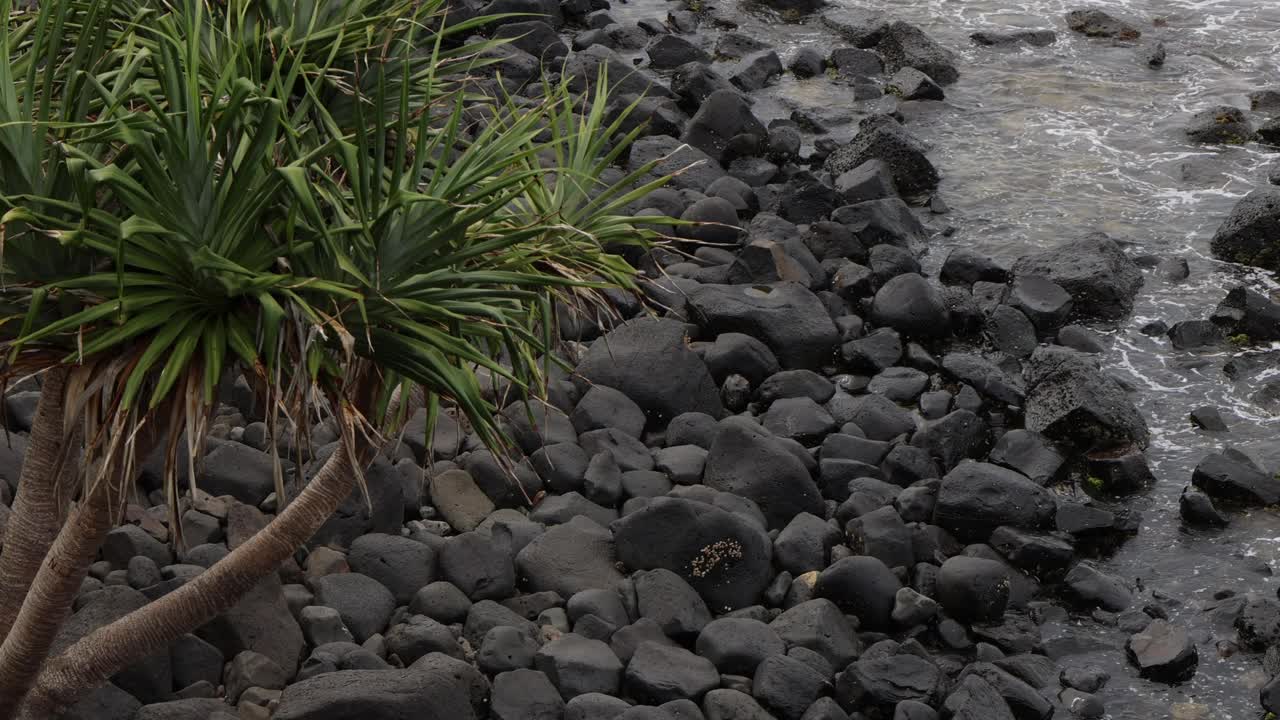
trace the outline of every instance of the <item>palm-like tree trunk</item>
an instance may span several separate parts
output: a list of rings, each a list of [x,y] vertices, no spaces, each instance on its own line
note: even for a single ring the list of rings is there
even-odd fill
[[[51,547],[27,594],[15,623],[0,649],[0,718],[9,718],[39,673],[42,662],[63,625],[87,572],[114,521],[110,491],[104,484],[77,505]]]
[[[44,668],[18,716],[22,720],[45,720],[74,702],[80,694],[104,683],[119,670],[164,647],[229,609],[246,593],[277,568],[310,538],[354,488],[358,471],[350,442],[342,442],[306,488],[265,528],[220,561],[178,589],[79,640]],[[12,715],[0,710],[0,720],[8,720]]]
[[[64,426],[64,390],[68,372],[65,368],[55,367],[46,374],[21,471],[18,488],[0,556],[0,643],[8,636],[25,598],[48,550],[57,536],[62,520],[64,508],[58,504],[58,464],[63,452]]]

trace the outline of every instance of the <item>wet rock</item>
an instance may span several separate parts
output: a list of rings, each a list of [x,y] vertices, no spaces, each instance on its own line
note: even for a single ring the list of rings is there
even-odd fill
[[[886,86],[886,92],[897,96],[904,100],[945,100],[945,94],[941,87],[936,83],[929,76],[913,67],[902,67],[895,73]]]
[[[1001,527],[994,530],[988,543],[1016,567],[1040,577],[1054,577],[1059,575],[1074,558],[1074,550],[1072,544],[1063,538],[1045,533],[1030,532],[1008,527]]]
[[[721,677],[711,662],[682,648],[647,642],[640,645],[626,668],[624,681],[627,694],[642,702],[658,704],[683,699],[698,701],[709,691],[719,686]]]
[[[1179,499],[1179,505],[1180,515],[1184,523],[1194,526],[1223,527],[1229,524],[1229,518],[1215,507],[1210,497],[1206,494],[1188,487],[1184,489]]]
[[[1025,30],[1004,32],[992,31],[983,31],[974,33],[969,36],[975,44],[982,46],[1012,46],[1024,44],[1036,47],[1046,47],[1056,42],[1056,33],[1051,30]]]
[[[884,28],[876,48],[883,58],[887,72],[894,73],[905,67],[913,68],[927,75],[939,84],[946,85],[956,82],[959,77],[954,53],[944,48],[916,26],[901,21],[891,23]]]
[[[1049,439],[1038,433],[1026,430],[1012,430],[1002,435],[989,455],[989,461],[1015,470],[1041,485],[1048,485],[1056,478],[1065,461],[1063,455]]]
[[[1280,340],[1280,304],[1266,296],[1242,286],[1237,286],[1231,290],[1211,315],[1211,320],[1236,342],[1242,341],[1246,344],[1257,344]]]
[[[863,77],[872,77],[880,74],[884,71],[883,60],[876,52],[860,48],[836,48],[831,53],[828,64],[835,69],[839,77],[849,79]]]
[[[1069,325],[1060,329],[1057,338],[1059,344],[1085,353],[1100,354],[1106,351],[1107,343],[1103,336],[1085,327],[1078,325]]]
[[[1255,134],[1255,129],[1242,110],[1230,106],[1220,105],[1198,112],[1192,116],[1185,129],[1186,136],[1191,142],[1215,144],[1243,144],[1252,140]]]
[[[577,368],[578,374],[588,381],[615,388],[633,400],[654,420],[660,422],[686,412],[703,412],[717,418],[723,411],[715,384],[701,359],[687,347],[684,325],[676,321],[664,319],[636,319],[628,322],[593,344]],[[664,377],[663,383],[653,383],[653,377]]]
[[[854,231],[863,244],[871,248],[868,264],[874,269],[877,281],[882,282],[906,272],[919,273],[919,266],[913,254],[926,240],[927,232],[919,220],[902,200],[896,197],[885,197],[836,208],[832,214],[832,219]]]
[[[613,527],[619,558],[626,566],[636,569],[664,568],[677,573],[698,591],[710,608],[717,612],[751,606],[772,578],[770,541],[762,528],[743,516],[697,501],[675,498],[655,498],[642,509],[625,516]]]
[[[544,61],[560,60],[569,54],[569,48],[562,42],[554,27],[541,20],[527,20],[529,21],[507,22],[494,31],[493,37],[506,39],[511,45]]]
[[[1091,561],[1080,561],[1068,572],[1063,582],[1075,598],[1089,607],[1099,607],[1112,612],[1121,612],[1133,603],[1133,596],[1126,584],[1119,578],[1102,572]]]
[[[1140,50],[1140,54],[1142,59],[1149,67],[1158,68],[1163,66],[1167,57],[1167,51],[1163,42],[1157,40],[1152,42],[1146,43]]]
[[[1011,306],[1001,304],[986,318],[985,333],[994,348],[1013,357],[1022,358],[1028,357],[1034,351],[1038,344],[1036,328],[1022,311]]]
[[[1084,356],[1070,351],[1040,349],[1033,354],[1027,372],[1029,377],[1025,421],[1026,428],[1051,438],[1084,447],[1106,447],[1129,444],[1145,447],[1149,439],[1149,432],[1144,418],[1129,399],[1123,387],[1111,376],[1102,372]]]
[[[922,276],[914,274],[905,274],[892,278],[878,290],[873,301],[871,318],[877,325],[890,327],[909,337],[922,338],[945,337],[949,332],[947,308],[938,289]]]
[[[1198,654],[1185,629],[1162,620],[1154,620],[1146,629],[1130,637],[1126,644],[1126,654],[1130,662],[1138,668],[1141,676],[1161,682],[1176,683],[1190,679],[1195,673],[1198,663]]]
[[[1142,272],[1115,242],[1101,233],[1095,233],[1062,247],[1025,256],[1014,263],[1013,272],[1018,275],[1039,275],[1060,286],[1070,294],[1074,313],[1081,316],[1106,320],[1120,320],[1132,311],[1134,299],[1143,282]]]
[[[860,124],[858,133],[851,142],[841,147],[827,157],[824,167],[836,177],[857,167],[870,160],[878,159],[886,163],[892,175],[896,188],[906,195],[928,194],[936,189],[939,179],[937,171],[927,157],[927,147],[890,116],[878,115],[867,118]]]
[[[1253,191],[1238,202],[1211,241],[1210,247],[1215,257],[1223,260],[1256,266],[1273,271],[1280,270],[1280,225],[1280,188],[1268,187]]]
[[[577,92],[594,90],[603,67],[607,73],[611,93],[667,97],[671,95],[667,88],[648,74],[636,69],[626,62],[616,53],[603,45],[594,45],[584,50],[571,54],[565,66],[566,75],[571,79],[570,85]]]
[[[1192,484],[1213,497],[1245,505],[1264,506],[1280,502],[1280,478],[1272,477],[1252,466],[1224,454],[1215,453],[1206,457],[1196,466],[1192,476]]]
[[[951,352],[942,358],[942,368],[950,375],[976,389],[985,396],[1007,404],[1020,406],[1025,401],[1021,378],[1010,376],[998,366],[979,355],[971,353]]]
[[[835,177],[834,187],[846,203],[851,204],[895,196],[897,192],[890,169],[884,161],[879,159],[871,159]]]
[[[732,139],[742,135],[753,135],[758,143],[763,143],[769,131],[752,112],[750,106],[740,93],[730,90],[716,90],[704,99],[699,110],[692,117],[681,139],[712,157],[721,158]]]
[[[1066,16],[1067,22],[1072,31],[1092,37],[1116,38],[1122,40],[1137,40],[1141,35],[1141,31],[1126,21],[1117,18],[1097,9],[1080,9],[1068,12]]]
[[[1053,713],[1053,705],[1034,688],[1020,679],[990,663],[977,662],[968,666],[961,674],[959,680],[963,684],[970,675],[979,677],[994,689],[1003,699],[1015,717],[1021,720],[1047,720]]]
[[[1180,350],[1211,350],[1225,346],[1228,340],[1220,327],[1208,320],[1188,320],[1175,323],[1167,332],[1173,348]]]
[[[649,58],[649,67],[661,70],[669,70],[690,62],[697,62],[710,63],[711,59],[709,55],[695,44],[677,35],[665,34],[656,37],[647,44],[645,51]]]
[[[1247,649],[1260,652],[1268,649],[1280,641],[1280,604],[1274,599],[1251,597],[1244,604],[1234,622],[1241,644]]]
[[[1008,705],[998,691],[978,675],[971,674],[964,677],[953,692],[944,700],[944,706],[954,720],[1014,720],[1014,716]]]
[[[817,368],[831,360],[839,338],[835,325],[817,297],[804,287],[794,283],[778,283],[766,286],[702,285],[688,294],[688,311],[700,326],[709,333],[740,332],[764,340],[785,368]]]
[[[786,610],[769,624],[789,646],[804,647],[819,654],[836,667],[843,667],[860,654],[860,645],[857,637],[845,616],[833,602],[824,598],[817,598],[800,603]]]
[[[966,461],[960,463],[943,478],[935,510],[934,523],[962,538],[985,540],[993,530],[1001,525],[1032,529],[1046,526],[1052,522],[1055,508],[1052,495],[1042,487],[1019,473],[988,463]]]
[[[753,92],[762,89],[768,85],[784,71],[778,54],[772,50],[762,50],[745,57],[729,70],[729,80],[735,86],[745,92]]]

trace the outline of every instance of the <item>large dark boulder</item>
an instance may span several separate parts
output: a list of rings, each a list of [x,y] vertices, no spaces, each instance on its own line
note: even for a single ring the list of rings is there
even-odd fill
[[[627,515],[613,525],[618,558],[627,568],[645,570],[661,568],[677,573],[697,591],[712,611],[718,613],[753,605],[773,577],[771,543],[763,528],[746,517],[703,502],[680,498],[659,497],[652,500],[641,509]]]
[[[886,72],[891,74],[907,67],[914,68],[927,75],[940,85],[947,85],[956,82],[959,76],[955,54],[940,45],[919,28],[906,22],[897,21],[886,26],[876,47],[884,60]]]
[[[573,54],[565,64],[565,73],[571,78],[570,87],[576,92],[590,92],[595,90],[602,68],[607,74],[608,85],[610,94],[631,94],[664,97],[670,97],[671,93],[666,87],[644,72],[631,66],[612,50],[602,45],[594,45],[584,50]]]
[[[1232,289],[1214,311],[1210,319],[1228,335],[1250,344],[1266,343],[1280,340],[1280,304],[1260,293],[1249,289],[1242,285]]]
[[[722,158],[726,148],[735,137],[750,135],[755,136],[757,146],[767,139],[768,131],[763,124],[752,112],[750,105],[740,93],[729,90],[717,90],[704,100],[700,108],[689,121],[681,140],[715,158]]]
[[[1134,298],[1143,284],[1143,277],[1140,269],[1124,252],[1117,243],[1101,233],[1095,233],[1085,238],[1054,249],[1025,256],[1016,262],[1012,269],[1015,275],[1042,276],[1059,285],[1071,295],[1076,315],[1107,320],[1120,320],[1132,311]]]
[[[1132,444],[1145,448],[1149,440],[1149,432],[1144,418],[1134,405],[1119,382],[1099,369],[1094,360],[1073,351],[1041,348],[1032,355],[1027,369],[1028,383],[1025,418],[1026,429],[1041,433],[1049,438],[1084,448],[1104,448]]]
[[[1225,454],[1213,453],[1204,458],[1193,471],[1192,483],[1214,498],[1245,505],[1266,506],[1280,502],[1280,477],[1272,476],[1249,464]]]
[[[716,180],[725,176],[725,172],[717,160],[704,152],[683,143],[679,139],[666,135],[651,135],[637,140],[631,145],[627,166],[628,171],[635,172],[652,164],[645,181],[668,178],[670,188],[695,190],[700,192]]]
[[[1002,525],[1031,529],[1049,526],[1053,520],[1056,507],[1053,496],[1049,491],[1017,472],[984,462],[963,461],[943,477],[935,506],[934,523],[961,538],[979,542],[985,541],[996,528]]]
[[[577,374],[587,381],[615,388],[636,402],[654,423],[661,424],[684,412],[701,412],[717,417],[723,414],[718,390],[705,364],[687,345],[686,326],[674,319],[638,318],[624,324],[593,344],[577,367]]]
[[[752,427],[745,423],[725,421],[713,440],[705,465],[703,481],[709,487],[746,497],[756,503],[767,519],[770,528],[782,528],[801,512],[823,514],[823,502],[821,494],[803,463],[776,438],[763,429]]]
[[[565,523],[554,526],[531,541],[516,555],[516,566],[530,589],[536,592],[554,591],[566,598],[586,589],[611,587],[621,576],[615,565],[617,559],[613,539],[607,530],[585,516],[577,516]]]
[[[887,166],[899,191],[907,196],[928,195],[937,188],[940,177],[936,169],[927,157],[927,147],[892,117],[885,115],[874,115],[862,121],[857,135],[847,144],[837,149],[827,157],[823,167],[834,176],[838,176],[874,159],[882,160]]]
[[[893,278],[884,284],[875,294],[872,306],[871,319],[876,325],[891,327],[903,335],[912,338],[934,338],[945,337],[950,334],[949,319],[947,308],[940,290],[923,276],[911,272]]]
[[[1193,142],[1209,144],[1230,144],[1239,145],[1251,141],[1255,134],[1255,129],[1242,109],[1229,106],[1219,105],[1195,113],[1189,121],[1185,131],[1187,138]]]
[[[709,334],[716,335],[727,332],[737,332],[753,336],[765,342],[785,368],[817,369],[832,361],[839,342],[839,335],[834,322],[818,297],[801,284],[784,282],[758,286],[718,285],[712,284],[699,286],[688,293],[688,316]]]
[[[1280,271],[1280,187],[1264,187],[1252,192],[1239,201],[1211,240],[1210,247],[1215,257],[1227,261],[1256,266],[1273,271]]]
[[[403,670],[350,670],[327,673],[287,687],[280,699],[279,707],[273,717],[279,720],[422,720],[473,720],[476,716],[471,701],[470,678],[454,673],[407,669]]]

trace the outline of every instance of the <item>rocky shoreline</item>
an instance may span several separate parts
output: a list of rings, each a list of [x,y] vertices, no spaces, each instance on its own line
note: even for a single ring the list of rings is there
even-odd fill
[[[786,55],[728,26],[736,9],[693,2],[630,25],[587,0],[495,0],[484,12],[538,12],[548,21],[513,18],[492,33],[514,39],[493,65],[506,91],[535,93],[543,59],[593,85],[603,63],[620,107],[636,103],[634,121],[648,123],[619,174],[663,157],[655,172],[678,175],[635,210],[699,223],[672,227],[673,245],[631,258],[644,273],[644,299],[619,296],[610,314],[563,308],[560,331],[573,372],[555,375],[546,402],[510,402],[501,384],[490,382],[515,444],[513,473],[446,414],[427,442],[424,412],[369,471],[369,498],[354,494],[296,560],[223,617],[115,678],[68,715],[86,720],[494,718],[498,720],[752,720],[1104,718],[1111,677],[1070,660],[1093,647],[1084,628],[1093,625],[1122,629],[1129,673],[1162,683],[1187,682],[1208,653],[1254,652],[1270,678],[1280,673],[1280,601],[1225,591],[1213,611],[1233,629],[1228,648],[1209,646],[1169,618],[1172,599],[1098,563],[1140,529],[1140,516],[1125,500],[1156,482],[1144,453],[1152,434],[1124,384],[1097,361],[1109,341],[1095,329],[1128,317],[1147,277],[1185,278],[1185,260],[1131,254],[1121,241],[1093,232],[1003,264],[967,248],[949,252],[936,277],[923,275],[920,261],[947,214],[931,152],[911,130],[903,106],[941,100],[966,71],[957,56],[916,26],[885,15],[787,2],[775,9],[828,27],[834,44]],[[183,584],[259,529],[276,507],[270,451],[296,457],[235,394],[214,421],[198,497],[188,499],[182,519],[186,548],[174,551],[155,472],[143,472],[152,507],[139,502],[107,540],[59,646]],[[1200,461],[1179,504],[1187,526],[1226,525],[1237,511],[1280,503],[1277,470],[1229,447]],[[1260,346],[1280,340],[1280,304],[1245,286],[1230,289],[1207,317],[1145,328],[1180,350]],[[1219,258],[1280,270],[1280,189],[1260,188],[1241,201],[1211,242]],[[823,135],[823,107],[764,124],[752,108],[785,73],[846,89],[860,122],[848,143]],[[1192,120],[1186,135],[1199,142],[1272,141],[1280,100],[1260,90],[1251,109],[1211,108]],[[1069,31],[1134,46],[1136,63],[1164,62],[1164,46],[1143,41],[1143,27],[1091,10],[1067,15]],[[1046,48],[1056,36],[1049,30],[976,33],[977,46]],[[30,387],[5,398],[13,427],[29,427],[38,392]],[[1189,421],[1210,432],[1226,428],[1216,407],[1188,407]],[[1280,407],[1280,381],[1257,387],[1257,405]],[[1262,709],[1280,713],[1280,680],[1261,688]],[[322,425],[312,438],[317,468],[335,437]],[[23,441],[15,435],[6,467],[14,484]],[[0,482],[0,522],[13,489]]]

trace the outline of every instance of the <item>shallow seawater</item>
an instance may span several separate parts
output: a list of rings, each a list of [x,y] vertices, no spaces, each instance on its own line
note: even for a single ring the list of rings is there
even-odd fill
[[[1172,350],[1166,339],[1145,337],[1137,329],[1151,320],[1175,321],[1206,317],[1231,286],[1243,282],[1266,292],[1280,287],[1264,274],[1217,262],[1209,255],[1208,241],[1239,197],[1266,181],[1267,167],[1280,162],[1280,154],[1258,145],[1210,148],[1187,143],[1181,131],[1190,113],[1218,103],[1248,108],[1247,92],[1267,87],[1280,88],[1280,2],[1271,0],[904,0],[832,0],[835,6],[875,9],[918,25],[961,56],[961,79],[940,103],[908,103],[903,109],[911,130],[933,146],[932,159],[945,177],[939,192],[952,212],[929,219],[931,226],[956,230],[950,237],[937,237],[924,263],[935,271],[950,247],[965,245],[1009,261],[1033,249],[1054,246],[1098,229],[1132,246],[1132,252],[1185,257],[1192,272],[1188,280],[1171,284],[1150,273],[1131,319],[1106,330],[1113,342],[1105,364],[1136,388],[1136,401],[1153,428],[1153,442],[1148,454],[1159,485],[1122,502],[1145,513],[1140,534],[1105,561],[1106,568],[1161,594],[1173,620],[1189,628],[1198,643],[1200,667],[1193,681],[1174,687],[1142,681],[1124,664],[1122,632],[1087,622],[1079,625],[1106,649],[1061,661],[1101,665],[1114,675],[1103,694],[1111,718],[1260,718],[1256,687],[1264,680],[1260,655],[1238,654],[1223,660],[1214,645],[1234,634],[1205,611],[1217,590],[1273,594],[1280,583],[1257,569],[1258,562],[1278,564],[1280,515],[1266,510],[1239,516],[1222,532],[1182,530],[1176,501],[1198,460],[1227,444],[1251,453],[1273,472],[1280,468],[1280,420],[1248,399],[1261,380],[1280,376],[1280,347],[1274,349],[1268,369],[1231,380],[1222,371],[1236,353],[1196,354]],[[801,82],[787,76],[757,100],[757,113],[767,122],[800,107],[832,121],[833,137],[848,137],[864,106],[852,101],[850,90],[821,77]],[[724,0],[710,13],[737,21],[740,31],[774,44],[784,59],[805,44],[825,50],[844,44],[813,16],[798,24]],[[1148,69],[1136,47],[1072,34],[1062,17],[1067,9],[1092,5],[1139,23],[1145,39],[1161,39],[1170,53],[1163,69]],[[1046,48],[1003,49],[975,47],[967,36],[979,30],[1045,29],[1057,30],[1058,42]],[[1193,429],[1187,418],[1190,409],[1207,404],[1221,408],[1231,431],[1215,435]],[[674,2],[635,0],[614,7],[621,21],[663,17]],[[708,45],[720,29],[703,29]]]

